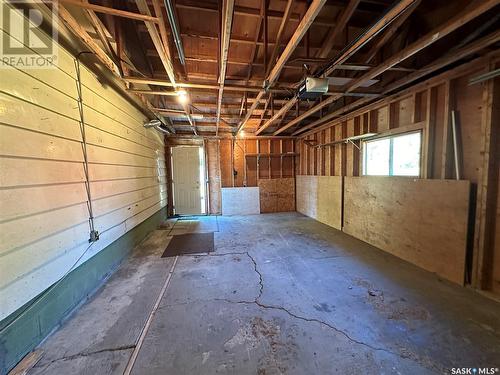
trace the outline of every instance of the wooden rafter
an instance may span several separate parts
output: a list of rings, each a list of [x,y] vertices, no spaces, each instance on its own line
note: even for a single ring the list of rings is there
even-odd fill
[[[97,58],[102,63],[118,77],[120,76],[120,70],[116,64],[94,40],[80,24],[73,17],[69,12],[63,5],[59,4],[58,15],[59,17],[74,34],[94,53]]]
[[[218,135],[218,131],[220,120],[220,116],[225,80],[227,65],[228,54],[229,48],[232,24],[234,9],[234,0],[224,0],[222,8],[221,42],[220,51],[220,60],[219,87],[217,103],[217,113],[216,132],[216,136]]]
[[[345,92],[351,92],[359,87],[365,82],[378,76],[393,66],[412,56],[428,46],[452,32],[471,20],[482,14],[498,4],[498,0],[483,0],[473,3],[472,7],[464,10],[427,34],[376,67],[354,80],[344,87]],[[273,134],[277,135],[315,113],[321,109],[333,103],[344,95],[341,94],[330,96],[330,97],[295,119],[286,124]]]
[[[314,0],[311,4],[281,55],[280,57],[270,72],[266,79],[267,88],[270,88],[277,80],[286,62],[294,51],[325,3],[327,0]],[[242,129],[265,94],[265,90],[260,91],[257,96],[257,97],[238,128],[238,132]]]
[[[59,0],[59,3],[69,4],[75,6],[82,8],[87,9],[93,10],[94,12],[112,15],[115,16],[132,19],[142,21],[157,23],[159,22],[158,18],[156,17],[136,13],[103,6],[98,5],[87,2],[83,2],[79,0]]]
[[[429,64],[416,72],[405,77],[387,86],[384,91],[383,96],[401,87],[411,83],[463,58],[478,52],[491,45],[500,41],[500,31],[496,31],[457,51],[446,55]],[[339,109],[306,126],[299,129],[291,134],[295,136],[315,128],[315,131],[331,124],[330,120],[335,120],[338,116],[351,111],[364,105],[372,101],[374,98],[365,98],[354,102]],[[321,128],[316,129],[319,125]]]
[[[405,11],[403,15],[402,15],[385,30],[382,35],[379,39],[375,41],[369,50],[365,55],[363,61],[365,63],[369,63],[376,55],[385,44],[391,39],[401,26],[410,16],[416,8],[417,8],[421,1],[417,0],[416,2]]]
[[[153,22],[145,22],[148,32],[159,55],[163,66],[174,88],[176,88],[176,80],[169,47],[168,42],[167,35],[164,22],[161,22],[160,29],[161,37]],[[136,0],[137,7],[141,13],[151,17],[150,10],[146,0]],[[190,115],[190,111],[186,104],[182,104],[183,108],[192,128],[194,134],[196,135],[197,133],[196,127]],[[153,0],[153,4],[157,18],[159,19],[163,19],[159,2],[159,0]]]
[[[411,5],[415,0],[402,0],[397,4],[386,14],[377,21],[373,26],[366,30],[362,36],[328,66],[323,74],[326,76],[334,70],[340,65],[344,63],[347,59],[358,51],[364,46],[388,24],[400,15],[402,11]],[[331,96],[300,116],[286,124],[275,132],[278,134],[300,122],[311,114],[324,107],[331,104],[341,96],[337,94]],[[268,121],[255,133],[259,134],[273,124],[274,119],[272,118]],[[297,96],[291,99],[290,107],[294,105],[297,101]],[[287,110],[285,105],[277,114],[281,115],[281,111]],[[313,109],[318,108],[317,110]]]
[[[319,58],[327,58],[333,55],[334,49],[333,49],[335,41],[340,34],[346,27],[349,20],[353,14],[360,1],[361,0],[350,0],[348,4],[339,17],[337,22],[335,26],[333,27],[323,43],[323,47],[318,51],[317,56]]]

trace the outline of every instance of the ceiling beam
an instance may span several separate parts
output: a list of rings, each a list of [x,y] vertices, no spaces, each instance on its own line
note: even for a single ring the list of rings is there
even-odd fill
[[[335,52],[335,50],[333,49],[335,41],[340,34],[340,33],[344,31],[349,20],[353,14],[360,1],[361,0],[350,0],[348,4],[339,17],[337,22],[335,26],[331,30],[331,32],[327,35],[326,39],[323,43],[323,47],[318,51],[317,56],[319,58],[326,58],[332,55],[332,51]]]
[[[400,2],[394,6],[372,26],[365,31],[350,47],[321,72],[326,76],[343,63],[351,56],[358,51],[364,46],[388,24],[401,14],[403,8],[404,10],[416,0],[400,0]],[[284,126],[274,132],[278,134],[298,123],[309,116],[316,111],[329,105],[339,98],[341,95],[337,94],[329,97],[328,99],[324,100],[300,116],[284,125]],[[258,135],[272,124],[275,119],[272,118],[268,121],[255,133]],[[295,97],[290,100],[291,102],[289,107],[293,106],[298,101],[297,97]],[[281,115],[283,111],[288,110],[285,105],[276,115]]]
[[[471,4],[471,6],[464,10],[413,43],[367,73],[351,82],[345,88],[345,92],[351,92],[362,85],[366,81],[374,78],[381,74],[391,67],[399,63],[412,56],[433,43],[454,31],[463,25],[497,5],[499,0],[479,0]],[[274,135],[278,135],[290,127],[315,113],[325,106],[324,103],[331,104],[343,95],[335,95],[330,97],[295,119],[273,133]],[[398,87],[411,82],[405,77],[400,81],[405,83],[401,83]],[[419,78],[427,73],[424,74],[420,71],[414,73],[413,76]],[[447,65],[444,60],[438,66],[441,64]],[[393,86],[393,91],[397,86]],[[423,71],[427,70],[424,67]]]
[[[112,15],[115,16],[132,19],[142,21],[146,21],[155,23],[159,23],[159,19],[156,17],[136,13],[103,6],[98,5],[80,1],[81,0],[59,0],[59,3],[69,4],[75,6],[82,8],[87,9],[93,10],[94,12]]]
[[[333,62],[321,70],[320,75],[327,77],[336,69],[338,65],[342,64],[353,55],[357,52],[377,35],[385,28],[396,19],[403,14],[405,10],[409,8],[412,4],[420,0],[401,0],[395,5],[374,24],[369,28],[359,37],[343,52],[333,60]]]
[[[349,48],[324,69],[320,73],[326,77],[336,69],[338,65],[343,64],[347,59],[353,55],[363,47],[385,27],[401,15],[404,10],[411,6],[416,0],[401,0],[394,6],[371,27],[364,32]],[[328,106],[344,95],[341,94],[336,94],[321,102],[293,120],[276,130],[273,134],[279,134],[291,127],[299,123],[304,119],[323,108]]]
[[[277,80],[285,64],[313,22],[324,5],[327,0],[313,0],[307,11],[298,26],[278,60],[270,72],[265,81],[266,88],[270,88]],[[258,94],[254,102],[241,123],[238,128],[238,132],[243,128],[264,95],[266,91],[262,90]]]
[[[59,17],[69,29],[94,53],[98,60],[99,60],[114,74],[120,78],[120,70],[113,60],[109,57],[87,32],[73,17],[65,7],[59,4],[58,15]]]
[[[382,36],[377,40],[373,44],[365,55],[364,54],[363,62],[368,64],[376,55],[387,42],[391,39],[401,26],[410,16],[413,12],[418,6],[422,0],[417,0],[413,5],[406,9],[406,11],[384,31]]]
[[[168,87],[193,88],[214,90],[218,90],[220,86],[219,84],[213,84],[181,82],[176,82],[174,86],[171,82],[166,80],[150,78],[130,77],[124,77],[124,81],[135,84],[141,84],[154,85]],[[227,91],[246,92],[258,92],[262,89],[258,86],[246,85],[224,85],[224,89]],[[287,93],[292,87],[283,87],[281,86],[270,90],[273,92],[282,93]]]
[[[171,53],[168,44],[168,39],[164,21],[160,25],[161,38],[154,23],[150,22],[144,22],[154,45],[160,57],[163,66],[174,88],[176,88],[176,80],[171,57]],[[146,0],[135,0],[139,11],[143,14],[151,16],[150,10]],[[197,135],[196,127],[189,113],[189,108],[183,103],[183,108],[190,123],[194,134]],[[153,4],[156,15],[159,19],[163,19],[161,12],[161,8],[158,0],[153,0]]]
[[[217,105],[216,137],[218,132],[220,121],[221,108],[223,95],[226,72],[227,66],[227,62],[233,17],[234,9],[234,0],[223,0],[222,9],[221,39],[220,54],[220,60],[219,87]]]

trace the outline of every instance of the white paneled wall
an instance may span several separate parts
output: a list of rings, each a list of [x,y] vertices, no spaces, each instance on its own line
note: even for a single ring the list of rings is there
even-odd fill
[[[0,71],[0,321],[58,280],[74,263],[88,246],[89,231],[79,114],[77,102],[77,79],[74,56],[59,47],[58,68],[22,70],[12,67]],[[90,178],[96,228],[101,234],[101,239],[93,245],[82,259],[86,260],[166,205],[166,176],[163,137],[154,130],[148,130],[143,127],[145,116],[112,88],[102,85],[90,70],[81,65],[81,76]]]

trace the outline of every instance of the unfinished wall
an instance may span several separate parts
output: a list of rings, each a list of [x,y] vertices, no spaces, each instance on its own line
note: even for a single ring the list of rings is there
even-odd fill
[[[315,129],[306,131],[295,145],[300,154],[297,165],[298,174],[317,178],[308,180],[309,187],[299,186],[299,181],[307,181],[301,176],[297,176],[297,209],[315,218],[315,201],[305,195],[304,202],[299,202],[304,191],[317,189],[319,176],[360,176],[362,172],[362,153],[356,146],[361,147],[363,142],[355,141],[356,145],[343,143],[332,146],[318,147],[313,146],[342,139],[351,136],[375,132],[381,137],[415,131],[420,131],[422,135],[421,163],[421,179],[456,179],[454,162],[450,112],[456,110],[459,135],[459,158],[460,179],[471,182],[470,220],[468,229],[461,233],[467,233],[467,253],[462,252],[463,238],[453,246],[461,259],[454,263],[454,271],[441,269],[437,272],[459,283],[465,270],[466,281],[478,287],[499,293],[500,251],[498,235],[498,108],[500,101],[498,91],[499,79],[469,86],[469,79],[498,67],[498,54],[492,54],[455,68],[412,87],[351,112]],[[397,210],[397,203],[380,200],[377,195],[365,195],[363,205],[377,207],[384,210],[394,209],[393,215],[404,213],[403,207]],[[424,236],[429,242],[440,235],[440,224],[437,216],[432,215],[428,227],[431,232]],[[463,182],[450,182],[449,193],[463,200]],[[383,239],[390,243],[402,243],[402,233],[390,232]],[[428,269],[433,269],[424,263],[422,254],[412,258],[405,258]],[[368,242],[367,227],[351,233]],[[353,209],[357,203],[345,196],[344,210]],[[392,177],[383,177],[389,181],[403,190],[405,186]],[[415,236],[420,231],[415,227],[407,229]],[[443,214],[454,216],[450,205]],[[380,242],[379,247],[388,249]],[[397,196],[401,191],[392,191]],[[353,213],[344,212],[346,217]]]
[[[89,246],[89,217],[83,163],[82,138],[77,100],[77,76],[74,56],[59,47],[58,66],[51,69],[42,70],[2,69],[0,91],[0,200],[2,204],[0,230],[0,320],[5,318],[50,286],[65,274]],[[101,84],[92,72],[81,65],[81,80],[89,170],[89,175],[96,229],[100,232],[100,239],[92,245],[78,263],[83,263],[166,205],[165,163],[163,138],[154,130],[146,130],[143,126],[145,116],[109,86]]]
[[[295,174],[295,156],[293,139],[287,138],[269,139],[241,138],[209,139],[205,140],[205,147],[207,151],[207,156],[209,183],[210,214],[221,214],[221,188],[232,187],[260,187],[261,212],[281,212],[294,210],[294,199],[295,189],[293,181]],[[291,201],[285,205],[285,201]]]

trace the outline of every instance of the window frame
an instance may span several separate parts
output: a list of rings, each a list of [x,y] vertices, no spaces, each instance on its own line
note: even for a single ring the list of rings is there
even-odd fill
[[[385,135],[382,134],[363,141],[362,153],[363,153],[361,160],[362,165],[361,168],[362,172],[362,176],[375,177],[392,177],[415,178],[421,178],[422,174],[422,164],[423,156],[422,152],[423,148],[423,140],[424,136],[423,129],[416,129],[418,130],[404,131],[393,134],[389,134]],[[420,134],[419,163],[419,171],[418,175],[393,175],[393,139],[399,137],[406,136],[413,134]],[[383,140],[385,139],[389,139],[389,174],[387,175],[370,175],[366,173],[367,165],[367,155],[366,148],[368,143]]]

